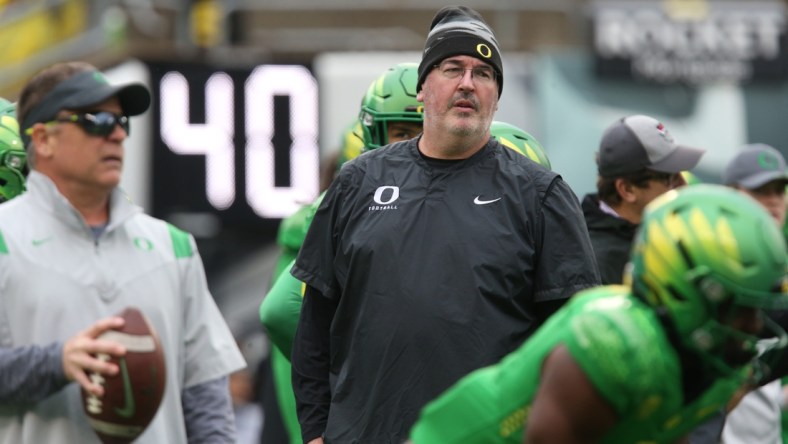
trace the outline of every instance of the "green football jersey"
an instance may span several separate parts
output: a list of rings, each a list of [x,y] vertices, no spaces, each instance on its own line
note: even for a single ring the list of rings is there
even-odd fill
[[[282,249],[281,254],[277,261],[272,278],[272,282],[284,271],[289,270],[288,266],[296,257],[305,237],[308,227],[307,217],[312,211],[312,204],[303,206],[297,211],[290,216],[282,220],[277,233],[277,243]]]
[[[584,291],[575,296],[520,347],[497,364],[469,374],[425,407],[411,432],[411,441],[415,444],[521,443],[530,407],[538,387],[543,360],[561,343],[565,346],[599,392],[618,413],[620,420],[602,442],[607,443],[670,443],[707,419],[725,405],[742,382],[740,378],[730,378],[719,381],[691,403],[684,403],[679,358],[652,309],[630,295],[626,286],[607,286]]]
[[[290,269],[299,251],[312,220],[315,211],[322,201],[324,192],[314,202],[304,206],[291,216],[283,220],[278,231],[277,244],[283,249],[277,261],[272,278],[273,285],[262,302],[259,310],[260,318],[274,347],[271,360],[275,389],[283,423],[287,429],[291,444],[301,443],[301,433],[296,413],[295,402],[291,381],[290,354],[301,308],[303,291],[303,284],[290,274]]]
[[[322,201],[325,193],[321,193],[313,202],[303,206],[290,216],[282,220],[277,233],[277,243],[282,249],[281,254],[277,261],[272,278],[272,283],[280,276],[282,272],[289,271],[290,264],[297,256],[313,218],[315,212]]]
[[[283,354],[289,362],[292,347],[292,343],[297,326],[302,303],[304,284],[291,275],[290,271],[294,261],[291,261],[284,269],[262,302],[260,308],[260,319],[268,334],[270,340]]]

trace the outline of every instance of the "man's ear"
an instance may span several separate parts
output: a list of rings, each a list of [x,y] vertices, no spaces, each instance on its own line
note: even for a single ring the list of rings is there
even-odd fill
[[[44,123],[36,123],[31,127],[32,131],[30,135],[35,152],[36,158],[44,158],[51,157],[52,153],[51,140],[51,135]]]
[[[423,91],[423,87],[417,94],[416,99],[417,101],[422,102],[423,102],[423,98],[424,94]]]
[[[637,196],[634,192],[634,185],[629,180],[621,178],[616,178],[614,184],[615,182],[615,188],[617,192],[621,198],[623,202],[633,203],[637,200]]]

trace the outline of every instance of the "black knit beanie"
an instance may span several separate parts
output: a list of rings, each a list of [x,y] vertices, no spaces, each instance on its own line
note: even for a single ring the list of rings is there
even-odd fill
[[[502,63],[499,46],[491,29],[486,23],[479,13],[465,6],[447,6],[438,11],[432,21],[420,64],[418,68],[418,76],[417,91],[420,91],[425,78],[434,67],[446,58],[458,55],[468,55],[479,59],[491,65],[496,72],[498,80],[499,97],[502,91],[503,83]]]

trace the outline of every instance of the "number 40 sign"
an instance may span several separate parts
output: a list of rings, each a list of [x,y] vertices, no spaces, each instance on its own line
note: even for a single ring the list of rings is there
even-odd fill
[[[318,92],[316,80],[306,67],[292,65],[262,65],[255,68],[246,80],[244,87],[245,165],[236,165],[235,144],[234,85],[230,76],[222,72],[213,73],[205,84],[205,123],[191,123],[189,116],[189,83],[181,73],[173,71],[167,73],[160,79],[160,124],[162,141],[172,152],[182,155],[205,155],[205,191],[208,202],[217,210],[228,209],[237,200],[235,179],[237,168],[245,168],[244,199],[256,214],[264,218],[283,218],[295,212],[301,205],[314,199],[318,191],[319,151],[317,142],[318,124]],[[289,126],[290,130],[290,185],[284,187],[275,185],[274,138],[274,100],[275,96],[288,96],[290,100]]]

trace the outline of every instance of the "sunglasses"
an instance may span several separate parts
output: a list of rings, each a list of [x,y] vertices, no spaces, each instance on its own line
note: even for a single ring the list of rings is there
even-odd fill
[[[118,124],[129,136],[130,132],[130,123],[128,117],[110,112],[106,111],[99,111],[97,112],[90,112],[61,116],[48,123],[58,122],[63,123],[73,123],[79,126],[88,134],[96,136],[105,137],[110,136]],[[32,134],[32,127],[26,130],[27,135]]]
[[[130,125],[128,117],[105,111],[91,113],[73,114],[56,118],[55,121],[59,122],[74,123],[81,127],[86,133],[97,136],[106,137],[110,135],[114,130],[116,125],[119,125],[129,136],[130,132]]]

